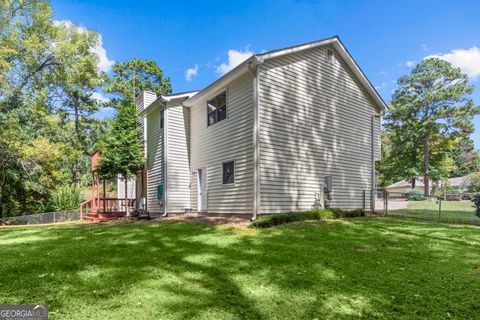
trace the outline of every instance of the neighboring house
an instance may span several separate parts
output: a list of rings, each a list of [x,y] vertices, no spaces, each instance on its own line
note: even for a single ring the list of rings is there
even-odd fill
[[[448,181],[449,187],[455,192],[459,193],[468,192],[468,187],[469,181],[468,176],[461,176],[463,177],[459,177],[449,178]]]
[[[424,190],[424,187],[423,178],[416,178],[415,184],[415,188],[412,189],[411,181],[402,180],[394,183],[393,184],[386,187],[386,189],[391,195],[392,196],[399,195],[397,196],[402,196],[403,194],[410,193],[414,190],[418,192],[423,194]],[[430,190],[432,190],[432,183],[430,180]]]
[[[385,188],[393,197],[396,193],[399,195],[412,192],[411,181],[402,180],[395,183]],[[448,185],[455,193],[467,191],[468,176],[464,176],[462,177],[456,177],[447,179]],[[417,178],[414,189],[422,194],[424,191],[424,187],[423,178]],[[441,188],[443,184],[440,180],[439,182],[430,182],[430,190],[435,187],[437,188]]]
[[[333,38],[254,55],[200,91],[157,97],[154,93],[144,92],[137,98],[140,120],[143,124],[147,159],[145,171],[146,183],[147,208],[150,212],[177,213],[191,210],[213,214],[232,214],[247,215],[268,214],[311,209],[316,203],[315,193],[324,192],[326,176],[333,180],[329,204],[333,207],[348,209],[369,207],[369,190],[375,187],[375,161],[380,160],[380,130],[381,116],[386,109],[385,104],[338,38]]]

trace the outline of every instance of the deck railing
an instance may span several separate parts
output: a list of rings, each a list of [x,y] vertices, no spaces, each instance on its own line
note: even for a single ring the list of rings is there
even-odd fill
[[[92,212],[93,200],[95,199],[90,199],[85,201],[80,204],[80,220],[82,220],[84,216]]]
[[[99,200],[99,205],[98,212],[125,212],[125,199],[123,198],[102,198],[100,199]],[[135,205],[135,199],[127,199],[127,203],[129,207],[129,208],[133,208]]]
[[[93,213],[116,213],[125,212],[125,198],[103,198],[97,199],[93,198],[95,199],[90,199],[85,201],[80,204],[80,219],[82,219],[85,215]],[[135,208],[135,199],[127,199],[127,204],[131,210],[132,209]]]

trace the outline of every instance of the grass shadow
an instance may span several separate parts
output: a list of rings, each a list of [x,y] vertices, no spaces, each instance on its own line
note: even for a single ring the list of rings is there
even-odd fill
[[[383,318],[397,315],[412,319],[422,315],[438,318],[447,314],[471,317],[480,305],[473,293],[480,282],[476,269],[480,264],[479,235],[468,229],[393,220],[355,219],[347,221],[297,223],[267,230],[238,229],[194,223],[112,223],[99,225],[77,224],[62,227],[56,226],[0,230],[0,246],[3,258],[0,268],[0,300],[4,303],[47,303],[52,311],[52,318],[85,319],[94,315],[98,318],[191,318],[208,319],[321,318],[328,319]],[[448,298],[443,294],[447,288],[449,292]],[[455,240],[458,236],[468,240]]]

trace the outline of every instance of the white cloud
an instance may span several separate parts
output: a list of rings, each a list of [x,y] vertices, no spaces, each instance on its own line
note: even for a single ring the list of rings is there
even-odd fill
[[[95,46],[94,46],[89,50],[98,56],[99,60],[97,66],[100,72],[106,72],[110,71],[115,61],[111,60],[108,58],[106,49],[103,46],[103,39],[101,34],[98,34],[98,40]],[[77,29],[79,33],[84,33],[88,31],[85,27],[81,26],[77,26],[73,24],[70,20],[53,20],[53,24],[57,26],[63,25],[67,27],[73,27]]]
[[[98,37],[98,41],[96,45],[92,49],[91,47],[91,52],[96,53],[99,58],[98,67],[100,72],[101,71],[106,72],[110,71],[115,62],[115,61],[109,59],[107,55],[106,49],[103,46],[103,39],[101,34],[99,34]]]
[[[439,58],[449,62],[455,67],[459,68],[471,78],[473,79],[480,76],[480,48],[475,46],[469,49],[457,49],[453,50],[448,53],[444,54],[431,55],[426,57],[425,59],[430,58]]]
[[[429,49],[427,45],[425,44],[421,44],[421,47],[423,51],[428,51]]]
[[[410,67],[414,66],[415,65],[415,61],[406,61],[405,66]]]
[[[73,24],[74,23],[69,20],[53,20],[53,25],[59,27],[57,26],[62,26],[62,25],[68,28],[75,28],[77,29],[79,33],[84,33],[88,31],[85,27],[81,26],[77,26]]]
[[[185,71],[185,77],[186,81],[190,82],[192,79],[194,77],[198,75],[198,64],[194,64],[196,65],[192,68],[190,68]]]
[[[233,49],[229,49],[231,50],[228,50],[228,61],[224,63],[223,63],[217,67],[217,72],[223,75],[224,74],[231,70],[244,61],[254,54],[254,53],[247,49],[244,51],[238,51]]]
[[[100,103],[102,103],[110,101],[109,99],[100,93],[98,92],[94,92],[91,96],[91,98],[95,100]]]
[[[376,90],[380,90],[385,88],[385,86],[386,88],[388,84],[387,82],[382,82],[380,85],[376,85],[375,88]]]

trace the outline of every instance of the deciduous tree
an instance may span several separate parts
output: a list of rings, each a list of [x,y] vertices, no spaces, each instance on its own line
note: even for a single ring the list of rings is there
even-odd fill
[[[63,168],[71,166],[72,161],[77,161],[71,156],[91,142],[89,137],[91,116],[96,107],[89,97],[94,87],[98,85],[101,78],[96,67],[98,58],[90,49],[98,40],[96,33],[78,29],[71,25],[57,22],[52,19],[52,11],[48,1],[36,0],[11,1],[0,0],[0,163],[0,217],[5,213],[34,213],[46,209],[51,190],[64,179]],[[73,121],[79,130],[69,130]],[[79,136],[86,137],[82,141]]]

